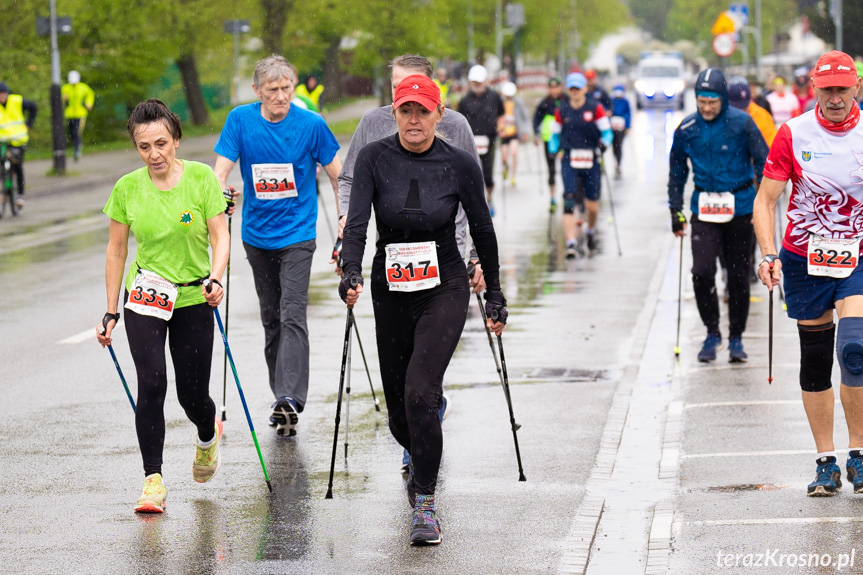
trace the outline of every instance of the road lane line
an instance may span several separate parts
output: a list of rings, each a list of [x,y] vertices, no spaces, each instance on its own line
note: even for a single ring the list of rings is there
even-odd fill
[[[724,407],[748,406],[771,405],[802,405],[802,400],[752,400],[750,401],[738,401],[716,402],[692,403],[685,404],[684,409],[690,409]]]
[[[810,524],[843,523],[856,523],[863,522],[863,517],[857,516],[849,517],[810,517],[798,518],[794,517],[784,518],[764,518],[728,520],[707,520],[685,521],[675,522],[675,525],[692,526],[730,526],[753,525],[770,525],[799,524],[803,525]]]
[[[816,452],[812,449],[804,450],[782,450],[760,451],[736,452],[703,453],[697,454],[684,454],[679,457],[682,459],[696,459],[722,457],[752,457],[802,455],[809,454],[814,456]]]
[[[89,339],[93,339],[95,342],[95,327],[91,327],[79,333],[60,340],[56,343],[61,345],[66,344],[76,344],[85,342]]]

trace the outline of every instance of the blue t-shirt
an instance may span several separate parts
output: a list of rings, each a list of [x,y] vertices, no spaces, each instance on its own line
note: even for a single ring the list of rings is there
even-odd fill
[[[293,105],[284,119],[276,123],[269,122],[261,116],[261,102],[239,106],[230,112],[215,149],[216,153],[232,161],[239,159],[244,186],[242,229],[242,241],[261,249],[274,250],[315,238],[317,213],[316,168],[317,163],[326,166],[332,162],[339,148],[336,139],[320,115]],[[274,196],[278,199],[261,199]]]

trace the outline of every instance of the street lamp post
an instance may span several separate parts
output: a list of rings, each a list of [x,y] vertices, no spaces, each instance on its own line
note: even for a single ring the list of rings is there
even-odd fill
[[[71,34],[71,19],[67,17],[57,17],[56,10],[56,0],[49,0],[49,18],[37,18],[37,36],[50,36],[51,52],[51,76],[50,99],[52,115],[52,140],[54,172],[58,175],[65,175],[66,171],[64,118],[61,94],[61,83],[60,58],[58,44],[58,35]]]
[[[233,80],[231,98],[232,105],[239,105],[239,37],[241,33],[248,33],[250,30],[250,25],[248,20],[224,20],[224,31],[233,35]]]

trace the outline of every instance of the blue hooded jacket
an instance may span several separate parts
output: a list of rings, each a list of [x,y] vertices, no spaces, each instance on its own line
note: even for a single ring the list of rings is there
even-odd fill
[[[691,163],[695,188],[690,205],[692,212],[698,214],[698,198],[701,191],[714,192],[733,191],[735,196],[735,216],[751,214],[756,191],[753,182],[753,177],[760,183],[769,148],[751,116],[743,111],[729,106],[726,82],[722,72],[715,67],[700,72],[695,85],[696,96],[719,97],[722,103],[720,113],[712,120],[708,122],[697,112],[685,118],[675,131],[670,156],[670,169],[668,185],[669,207],[674,210],[682,210],[684,191],[690,168],[687,162]]]

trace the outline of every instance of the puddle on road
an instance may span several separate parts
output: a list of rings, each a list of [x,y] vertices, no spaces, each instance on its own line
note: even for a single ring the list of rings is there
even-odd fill
[[[108,231],[106,226],[105,229],[96,230],[84,233],[67,236],[57,241],[36,246],[24,248],[4,254],[0,258],[0,274],[23,271],[32,264],[45,263],[64,257],[92,252],[94,247],[103,248],[107,246],[108,238]],[[130,240],[130,253],[135,245]]]
[[[768,491],[779,490],[788,488],[788,485],[774,484],[735,484],[737,485],[717,486],[705,488],[704,491],[714,493],[731,493],[753,491]]]

